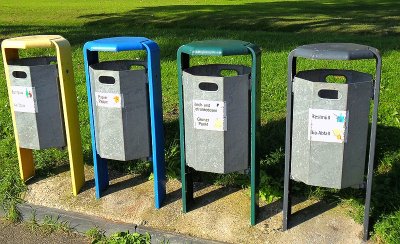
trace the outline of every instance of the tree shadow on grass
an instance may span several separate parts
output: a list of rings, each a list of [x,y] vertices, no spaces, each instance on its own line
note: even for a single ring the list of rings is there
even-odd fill
[[[370,0],[358,1],[315,1],[279,1],[260,3],[251,3],[227,5],[175,5],[151,7],[144,7],[116,13],[108,13],[100,12],[96,14],[83,15],[79,17],[84,22],[83,26],[60,26],[20,25],[7,24],[0,28],[0,34],[5,36],[58,33],[67,38],[72,44],[81,46],[87,41],[99,38],[122,35],[144,36],[157,40],[160,45],[163,60],[176,60],[176,49],[182,44],[195,40],[219,38],[238,39],[254,42],[269,51],[285,51],[290,50],[299,45],[314,42],[353,42],[370,45],[378,48],[383,52],[395,50],[399,47],[396,36],[400,31],[400,2],[394,0],[374,1]],[[384,39],[376,36],[386,37]]]
[[[302,31],[313,32],[323,32],[334,31],[338,33],[395,33],[398,24],[393,19],[399,19],[400,13],[400,3],[394,0],[376,1],[280,1],[257,3],[249,3],[229,5],[175,5],[139,8],[124,12],[116,13],[104,13],[84,15],[79,17],[89,22],[85,26],[100,26],[115,29],[128,29],[135,25],[145,28],[178,28],[182,29],[187,28],[194,29],[240,30],[288,32],[298,32]]]

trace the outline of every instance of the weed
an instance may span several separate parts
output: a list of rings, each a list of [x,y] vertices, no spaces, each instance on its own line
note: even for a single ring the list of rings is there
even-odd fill
[[[42,230],[43,229],[46,232],[51,233],[55,231],[62,231],[66,232],[74,230],[73,229],[68,221],[62,221],[60,216],[55,217],[48,215],[46,215],[43,220],[43,223],[40,225]]]
[[[85,232],[85,235],[91,239],[92,241],[92,243],[98,243],[102,241],[106,241],[107,239],[105,235],[105,231],[100,229],[98,226],[94,226]]]
[[[95,244],[150,244],[151,242],[151,237],[149,233],[142,234],[138,233],[129,233],[129,231],[125,232],[118,232],[113,234],[109,237],[105,237],[104,232],[95,227],[91,229],[86,232],[86,235],[92,238],[92,243]]]

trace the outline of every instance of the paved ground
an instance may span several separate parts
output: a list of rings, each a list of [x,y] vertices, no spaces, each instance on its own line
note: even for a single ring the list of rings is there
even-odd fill
[[[43,231],[39,230],[41,229],[32,230],[25,224],[14,224],[0,219],[0,243],[5,244],[67,244],[71,244],[90,243],[89,239],[81,235],[74,233],[69,233],[58,231],[50,233]]]
[[[25,197],[28,203],[96,216],[114,221],[118,221],[185,235],[231,243],[361,243],[361,235],[362,227],[347,216],[345,207],[328,205],[324,203],[309,200],[305,201],[299,201],[294,207],[293,226],[288,232],[281,232],[281,201],[261,206],[259,222],[254,228],[249,225],[250,203],[249,192],[246,190],[196,184],[195,191],[196,203],[193,210],[186,214],[181,214],[181,193],[180,182],[176,180],[169,180],[167,186],[167,197],[165,205],[159,210],[154,210],[153,187],[153,182],[139,177],[127,176],[121,176],[115,173],[110,173],[111,185],[104,196],[99,200],[95,199],[92,167],[85,167],[87,183],[85,187],[77,197],[72,196],[68,171],[48,178],[28,183],[28,191]]]

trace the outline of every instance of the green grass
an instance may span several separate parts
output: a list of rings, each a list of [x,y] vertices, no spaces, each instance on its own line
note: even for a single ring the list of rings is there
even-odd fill
[[[61,3],[48,0],[21,0],[0,2],[0,39],[30,34],[60,34],[69,40],[72,46],[74,68],[85,162],[91,164],[90,137],[83,63],[82,46],[87,41],[99,38],[124,35],[143,36],[153,39],[160,45],[161,53],[164,119],[166,135],[166,146],[167,170],[170,177],[179,176],[179,158],[178,105],[176,51],[180,45],[196,40],[216,38],[241,39],[255,43],[262,47],[262,135],[263,139],[262,156],[262,180],[261,196],[268,202],[280,197],[282,193],[284,150],[287,57],[289,52],[299,45],[320,42],[352,42],[374,46],[383,53],[383,67],[373,191],[371,220],[374,224],[374,237],[384,242],[400,242],[396,229],[400,220],[398,212],[400,205],[400,98],[400,87],[398,83],[400,52],[400,3],[396,0],[314,0],[304,1],[260,0],[168,1],[164,0],[142,1],[105,0],[97,1],[65,1]],[[17,160],[3,68],[1,63],[0,68],[0,176],[0,193],[18,197],[24,189],[18,179]],[[363,191],[351,189],[335,191],[295,184],[295,194],[324,198],[338,202],[351,202],[354,216],[362,216]],[[35,153],[38,175],[44,177],[66,168],[67,156],[66,151],[46,150]],[[373,73],[374,61],[329,62],[300,60],[298,69],[309,69],[329,67],[351,69]],[[199,174],[199,180],[231,185],[248,185],[248,179],[240,175],[221,176],[210,174]],[[215,63],[221,62],[250,64],[249,57],[225,57],[221,58],[194,58],[192,64]],[[149,175],[149,164],[144,161],[138,169],[133,162],[118,168],[125,172],[142,172]],[[116,54],[101,54],[101,60],[123,58],[143,57],[143,53],[123,53]],[[34,50],[30,52],[23,52],[21,56],[32,56],[42,54],[53,54],[48,50]],[[1,196],[1,204],[11,209],[14,200]],[[18,189],[11,189],[9,183],[18,185]]]

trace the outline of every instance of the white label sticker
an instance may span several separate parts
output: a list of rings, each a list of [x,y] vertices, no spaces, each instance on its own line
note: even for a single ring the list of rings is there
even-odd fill
[[[197,100],[193,100],[193,110],[194,128],[197,129],[209,130],[220,131],[227,131],[226,106],[226,101],[219,101]]]
[[[114,93],[109,93],[95,92],[96,102],[96,106],[100,107],[117,108],[121,108],[123,107],[123,103],[122,94]]]
[[[311,141],[332,142],[337,143],[343,143],[347,142],[347,133],[348,113],[347,111],[335,110],[313,109],[309,109],[308,139]]]
[[[34,113],[38,113],[36,98],[35,88],[31,87],[19,86],[11,86],[11,90],[14,109],[14,111],[19,112]]]

